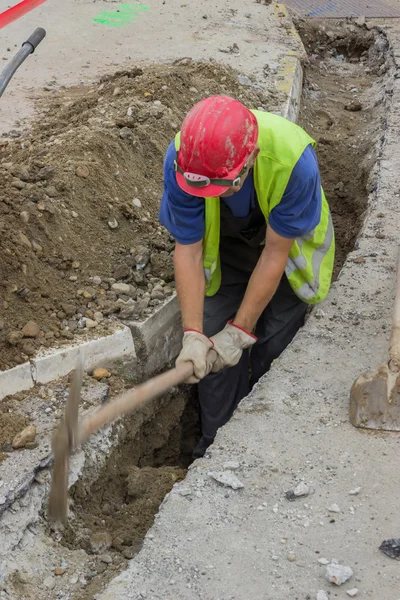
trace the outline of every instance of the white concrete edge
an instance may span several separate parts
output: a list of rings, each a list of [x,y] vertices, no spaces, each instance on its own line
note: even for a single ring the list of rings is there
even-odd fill
[[[44,384],[66,375],[76,367],[78,355],[82,356],[86,371],[98,366],[106,365],[111,362],[126,358],[136,359],[135,347],[130,328],[119,324],[119,328],[110,335],[68,346],[37,355],[28,362],[6,371],[0,372],[0,400],[7,396],[33,388],[37,384]]]

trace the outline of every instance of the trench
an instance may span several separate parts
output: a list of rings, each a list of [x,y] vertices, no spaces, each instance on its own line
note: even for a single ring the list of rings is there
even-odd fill
[[[332,212],[336,234],[335,278],[339,274],[346,257],[354,249],[368,204],[368,197],[377,187],[377,160],[384,137],[389,62],[386,38],[380,34],[340,22],[303,22],[296,23],[307,51],[304,85],[299,123],[316,141],[323,186]],[[72,489],[71,518],[60,543],[70,549],[83,549],[88,555],[87,575],[83,586],[71,593],[71,598],[85,600],[92,598],[127,565],[127,561],[140,551],[145,535],[152,525],[161,503],[176,481],[183,480],[191,460],[191,453],[200,435],[199,411],[195,392],[191,388],[183,387],[164,396],[143,415],[137,414],[125,421],[123,442],[113,450],[95,481],[89,485],[83,478]]]

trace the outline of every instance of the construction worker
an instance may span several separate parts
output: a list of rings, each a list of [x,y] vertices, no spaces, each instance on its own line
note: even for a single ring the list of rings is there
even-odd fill
[[[164,190],[160,211],[160,221],[176,240],[174,262],[177,293],[181,308],[184,331],[183,348],[176,362],[192,361],[195,373],[189,382],[198,384],[201,413],[202,437],[194,452],[194,457],[202,456],[215,437],[217,430],[228,421],[239,403],[292,340],[304,321],[308,305],[318,303],[326,297],[330,286],[334,259],[334,232],[329,208],[322,189],[314,142],[303,129],[282,117],[262,111],[251,111],[235,99],[224,96],[214,96],[202,100],[192,108],[185,118],[180,132],[167,150],[164,166]],[[218,359],[212,364],[209,351],[213,347]]]

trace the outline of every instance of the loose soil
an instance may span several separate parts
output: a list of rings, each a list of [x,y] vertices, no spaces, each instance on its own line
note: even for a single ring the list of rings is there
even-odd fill
[[[330,21],[299,21],[297,25],[308,55],[305,66],[305,82],[299,123],[317,141],[317,154],[320,166],[322,182],[332,213],[336,237],[335,278],[349,253],[353,249],[362,224],[368,201],[368,195],[376,186],[376,162],[386,126],[385,119],[385,89],[384,76],[388,68],[387,58],[388,42],[382,34],[342,22]]]
[[[12,442],[15,436],[23,430],[28,424],[28,420],[23,416],[21,414],[15,413],[0,412],[0,464],[6,456],[1,450],[12,450]]]
[[[0,369],[6,369],[25,361],[41,347],[62,343],[85,333],[90,326],[104,334],[113,326],[108,320],[116,315],[121,318],[143,319],[173,292],[172,239],[158,224],[158,213],[163,186],[163,158],[185,115],[194,103],[209,94],[230,94],[251,107],[265,105],[265,96],[252,87],[241,85],[234,70],[211,63],[195,63],[187,58],[173,64],[142,69],[136,68],[103,77],[98,84],[51,92],[39,105],[40,117],[28,132],[12,132],[12,137],[0,143],[0,249],[3,259],[0,266]],[[21,330],[29,320],[35,321],[41,330],[34,338],[22,337]],[[127,284],[123,290],[110,289],[115,282]]]

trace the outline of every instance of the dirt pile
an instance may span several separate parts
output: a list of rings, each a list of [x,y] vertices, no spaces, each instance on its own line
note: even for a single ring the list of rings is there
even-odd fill
[[[353,249],[362,224],[368,201],[368,194],[374,190],[377,184],[377,174],[376,165],[386,126],[385,106],[387,95],[387,82],[385,76],[390,66],[387,38],[375,30],[369,30],[344,22],[301,22],[297,24],[308,54],[305,66],[305,82],[299,124],[306,129],[317,142],[317,152],[323,185],[332,212],[336,237],[336,252],[335,275],[337,275],[349,252]]]
[[[2,259],[0,270],[0,369],[9,368],[28,359],[42,346],[62,343],[92,329],[107,333],[112,315],[141,320],[173,292],[172,239],[158,224],[158,212],[163,183],[163,158],[186,113],[196,101],[210,94],[231,94],[253,108],[265,103],[265,97],[253,88],[239,84],[235,71],[210,63],[195,63],[186,58],[173,64],[143,70],[136,68],[104,77],[95,85],[55,91],[40,106],[40,117],[29,132],[12,132],[12,138],[0,142],[0,239]],[[28,321],[34,321],[28,332],[21,331]]]

